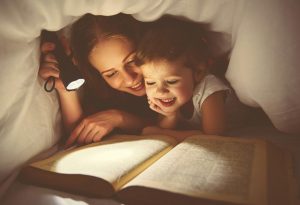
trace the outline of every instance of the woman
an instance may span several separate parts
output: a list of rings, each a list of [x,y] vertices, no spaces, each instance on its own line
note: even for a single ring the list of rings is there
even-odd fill
[[[134,133],[141,130],[145,125],[149,124],[150,119],[154,117],[154,113],[147,107],[143,78],[139,68],[135,65],[134,58],[135,48],[142,34],[143,29],[141,24],[130,16],[122,14],[110,17],[98,16],[87,14],[74,23],[71,32],[71,45],[75,60],[87,81],[82,105],[79,98],[78,92],[70,92],[66,91],[59,78],[59,72],[55,64],[55,58],[49,54],[45,55],[43,63],[41,65],[39,74],[44,80],[53,75],[56,79],[56,89],[59,95],[65,129],[70,135],[65,146],[69,146],[76,142],[79,144],[84,144],[99,141],[106,135],[115,129],[120,129],[128,133]],[[47,52],[53,50],[53,45],[49,44],[42,45],[42,51]]]

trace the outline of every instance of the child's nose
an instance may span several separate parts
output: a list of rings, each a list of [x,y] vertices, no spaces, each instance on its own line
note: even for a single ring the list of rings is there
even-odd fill
[[[156,91],[158,94],[162,94],[167,93],[169,92],[168,88],[164,85],[158,85]]]

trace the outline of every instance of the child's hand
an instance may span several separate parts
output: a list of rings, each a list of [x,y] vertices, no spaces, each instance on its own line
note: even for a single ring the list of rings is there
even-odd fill
[[[150,100],[148,97],[148,101],[150,109],[152,109],[152,110],[161,114],[167,117],[169,117],[176,116],[177,114],[177,112],[168,112],[164,110],[159,106],[157,100],[155,99]]]

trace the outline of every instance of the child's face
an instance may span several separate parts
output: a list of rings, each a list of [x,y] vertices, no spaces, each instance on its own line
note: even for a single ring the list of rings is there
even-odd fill
[[[193,71],[189,68],[185,67],[179,62],[173,62],[162,60],[147,63],[141,66],[141,69],[144,76],[146,91],[149,100],[150,100],[159,106],[163,111],[168,112],[173,112],[177,110],[186,103],[192,98],[194,85]]]
[[[143,77],[140,68],[135,65],[134,58],[134,47],[127,39],[119,37],[115,37],[104,40],[100,42],[94,47],[89,56],[89,60],[92,65],[97,69],[102,76],[105,81],[114,89],[132,94],[136,96],[141,96],[145,95],[145,89],[143,81]]]

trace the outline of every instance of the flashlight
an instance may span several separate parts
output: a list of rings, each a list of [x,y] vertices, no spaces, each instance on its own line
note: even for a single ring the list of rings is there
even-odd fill
[[[85,81],[78,69],[73,63],[71,59],[65,52],[60,40],[59,39],[56,33],[57,32],[52,32],[44,30],[43,30],[41,34],[41,42],[50,42],[55,44],[55,48],[52,52],[56,59],[58,63],[58,66],[57,66],[60,71],[60,78],[62,81],[67,91],[70,91],[78,89]],[[47,92],[51,92],[55,87],[55,81],[54,77],[51,77],[47,79],[45,83],[44,88]],[[52,80],[52,85],[49,89],[48,85]]]

